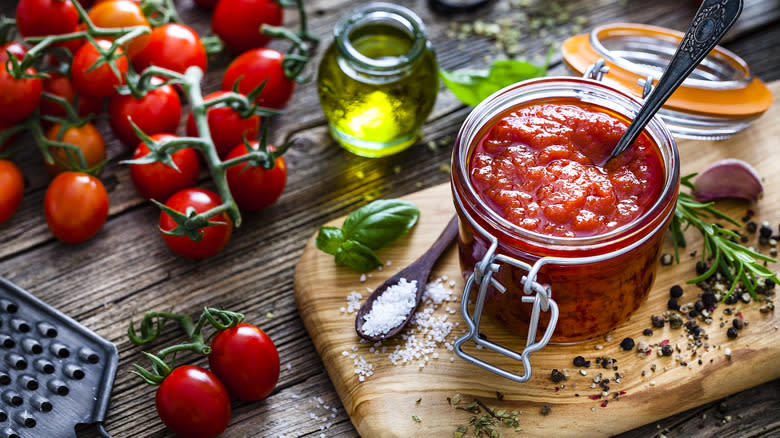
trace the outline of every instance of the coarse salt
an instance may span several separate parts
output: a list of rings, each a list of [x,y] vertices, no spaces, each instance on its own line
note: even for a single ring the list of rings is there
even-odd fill
[[[371,311],[363,316],[363,332],[370,336],[383,335],[403,322],[416,305],[416,296],[417,284],[416,280],[409,283],[405,278],[401,278],[398,283],[392,285],[386,290],[374,301]]]

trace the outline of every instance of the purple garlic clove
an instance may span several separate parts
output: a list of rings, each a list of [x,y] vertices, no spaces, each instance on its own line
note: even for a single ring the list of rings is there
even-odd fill
[[[754,168],[746,162],[738,159],[731,158],[718,161],[705,168],[695,179],[696,189],[693,194],[697,201],[706,202],[723,198],[738,198],[750,200],[754,202],[758,200],[763,193],[763,185],[760,176]]]

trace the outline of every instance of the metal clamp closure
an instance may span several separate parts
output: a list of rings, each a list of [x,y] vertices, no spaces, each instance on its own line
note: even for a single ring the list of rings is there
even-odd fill
[[[558,306],[552,298],[550,288],[536,282],[536,276],[542,265],[546,263],[545,258],[540,259],[532,266],[516,259],[495,253],[498,243],[496,237],[490,236],[491,245],[485,255],[475,266],[474,272],[468,277],[461,300],[461,311],[469,331],[454,342],[454,351],[462,359],[507,378],[519,382],[524,382],[530,379],[531,375],[530,355],[545,346],[549,341],[554,331],[558,317]],[[507,264],[528,271],[528,275],[522,277],[525,295],[521,299],[523,303],[529,303],[533,305],[525,348],[519,353],[483,338],[479,337],[479,327],[488,287],[491,285],[503,294],[507,289],[492,275],[500,270],[502,264]],[[463,351],[462,345],[472,338],[475,343],[523,363],[523,374],[518,374],[496,366]],[[539,318],[542,311],[550,311],[549,324],[540,340],[536,341]],[[469,314],[468,307],[472,291],[475,285],[479,286],[473,315]]]

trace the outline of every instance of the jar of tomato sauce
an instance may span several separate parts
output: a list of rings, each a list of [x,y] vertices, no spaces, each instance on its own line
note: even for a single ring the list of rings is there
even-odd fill
[[[634,145],[612,161],[605,160],[642,104],[635,97],[592,79],[571,77],[550,77],[521,82],[499,91],[478,105],[463,123],[454,146],[452,164],[452,190],[459,219],[459,252],[462,271],[467,280],[460,307],[470,332],[456,341],[456,354],[470,361],[519,382],[531,378],[528,356],[548,343],[576,343],[606,333],[631,315],[645,301],[654,279],[664,233],[675,211],[679,185],[679,160],[675,140],[659,118],[654,118]],[[522,354],[478,336],[480,320],[483,314],[515,333],[528,333]],[[526,372],[522,375],[506,371],[464,352],[460,346],[468,340],[522,361]]]

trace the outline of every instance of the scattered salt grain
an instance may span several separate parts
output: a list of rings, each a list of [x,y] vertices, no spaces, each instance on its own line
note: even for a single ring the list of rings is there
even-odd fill
[[[370,336],[383,335],[403,322],[416,305],[416,296],[417,284],[416,280],[409,283],[405,278],[401,278],[398,283],[392,285],[374,301],[371,311],[363,316],[363,332]]]
[[[352,290],[347,297],[347,303],[346,312],[350,314],[359,310],[361,305],[360,301],[362,300],[362,295],[356,291]]]
[[[361,274],[361,275],[359,279],[360,282],[365,282],[367,278],[365,273]]]

